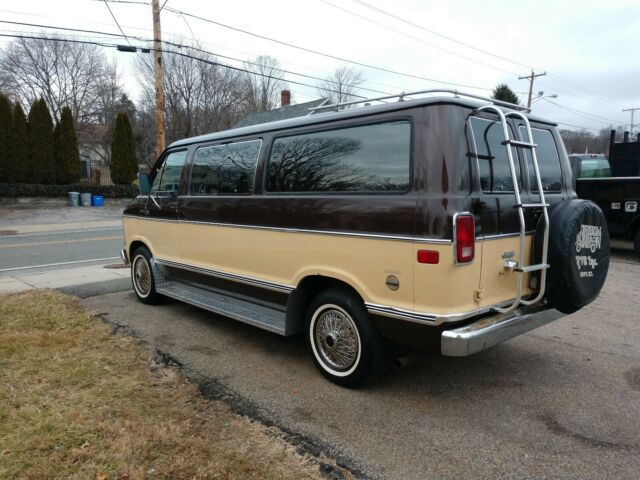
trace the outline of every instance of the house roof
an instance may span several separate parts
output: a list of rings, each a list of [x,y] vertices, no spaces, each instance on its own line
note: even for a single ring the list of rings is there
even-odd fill
[[[109,129],[107,125],[101,124],[85,124],[77,127],[77,135],[78,143],[81,144],[104,143],[107,138]]]
[[[329,100],[326,98],[321,98],[313,101],[287,106],[263,112],[255,112],[247,114],[241,121],[236,124],[233,128],[237,128],[244,127],[276,121],[305,116],[309,114],[309,109],[326,104]]]

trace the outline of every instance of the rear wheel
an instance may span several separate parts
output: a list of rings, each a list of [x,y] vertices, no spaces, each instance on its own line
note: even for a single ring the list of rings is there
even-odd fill
[[[156,292],[154,279],[152,271],[151,262],[152,255],[146,247],[138,247],[133,253],[131,265],[131,274],[132,282],[136,295],[140,301],[146,304],[157,304],[164,298]]]
[[[307,343],[311,351],[315,365],[325,377],[337,384],[348,387],[356,387],[362,385],[369,378],[383,372],[386,357],[384,342],[377,331],[367,312],[361,299],[346,289],[332,288],[321,292],[312,302],[307,315],[306,330]]]

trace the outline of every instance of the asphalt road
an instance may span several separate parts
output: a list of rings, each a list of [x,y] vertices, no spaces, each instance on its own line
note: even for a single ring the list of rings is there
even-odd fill
[[[70,226],[69,230],[50,232],[42,232],[26,234],[0,236],[0,276],[29,272],[35,272],[57,268],[66,268],[76,265],[98,263],[115,263],[123,244],[123,236],[122,227],[79,229],[75,226]]]
[[[393,366],[379,382],[363,390],[347,390],[329,383],[316,371],[300,337],[284,338],[172,301],[153,307],[137,302],[131,290],[83,299],[83,304],[142,339],[152,349],[182,366],[183,372],[206,383],[208,394],[226,399],[240,411],[309,439],[341,462],[369,477],[396,479],[451,478],[619,478],[638,479],[640,464],[640,264],[630,254],[616,254],[604,291],[596,302],[579,312],[509,342],[467,358],[428,356],[408,368]]]

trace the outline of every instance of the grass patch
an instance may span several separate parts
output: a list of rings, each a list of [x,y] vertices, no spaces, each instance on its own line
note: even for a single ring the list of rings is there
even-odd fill
[[[183,479],[201,478],[280,479],[322,478],[317,463],[295,452],[292,446],[268,432],[268,428],[235,414],[223,402],[207,401],[198,395],[196,387],[173,370],[154,364],[133,338],[111,334],[110,328],[83,311],[74,298],[50,291],[32,291],[21,294],[0,296],[0,478],[119,479],[160,478]]]

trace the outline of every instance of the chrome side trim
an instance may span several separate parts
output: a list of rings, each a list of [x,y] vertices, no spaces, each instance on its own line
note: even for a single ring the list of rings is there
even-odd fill
[[[150,221],[161,221],[190,224],[239,228],[243,228],[274,231],[290,233],[318,234],[323,235],[330,235],[361,238],[381,239],[399,241],[407,241],[431,244],[439,244],[448,245],[452,244],[452,240],[410,236],[392,235],[351,232],[305,229],[281,227],[274,227],[254,225],[246,225],[229,223],[165,219],[144,217],[132,215],[123,215],[124,218],[131,218]]]
[[[400,309],[399,308],[368,303],[365,303],[365,306],[370,313],[384,316],[396,319],[435,326],[445,323],[461,321],[472,317],[489,313],[495,306],[484,307],[465,312],[452,314],[437,314]]]
[[[518,233],[506,233],[504,234],[493,234],[481,236],[477,236],[476,239],[480,241],[481,240],[488,240],[505,238],[518,237],[521,235]],[[532,235],[536,232],[532,230],[533,231],[529,231],[525,232],[525,235]]]
[[[155,261],[159,264],[164,266],[176,268],[214,277],[260,287],[284,293],[291,293],[295,287],[262,280],[252,277],[245,276],[197,266],[196,265],[188,264],[160,258],[156,258]]]

